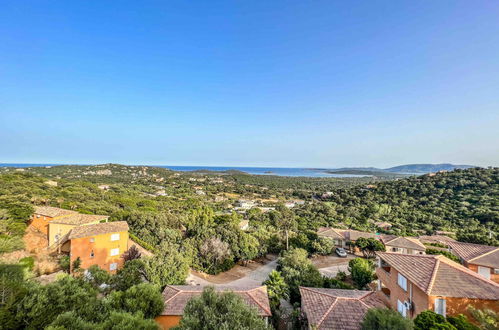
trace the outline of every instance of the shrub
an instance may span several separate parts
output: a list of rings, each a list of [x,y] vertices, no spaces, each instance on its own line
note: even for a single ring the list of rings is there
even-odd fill
[[[430,310],[426,310],[417,315],[417,316],[414,320],[414,324],[418,330],[428,330],[437,324],[441,324],[446,322],[445,317],[434,312]]]
[[[68,273],[70,272],[70,257],[68,256],[62,256],[59,260],[59,264],[62,270]]]
[[[24,267],[30,271],[32,271],[34,267],[34,258],[32,257],[24,257],[19,260],[19,264],[20,264]]]
[[[368,310],[362,322],[361,327],[362,330],[410,330],[414,329],[414,325],[412,320],[406,318],[396,311],[384,308],[373,308]]]
[[[468,321],[468,320],[465,315],[461,314],[458,315],[454,317],[447,317],[447,321],[451,324],[458,330],[479,330],[480,328]]]

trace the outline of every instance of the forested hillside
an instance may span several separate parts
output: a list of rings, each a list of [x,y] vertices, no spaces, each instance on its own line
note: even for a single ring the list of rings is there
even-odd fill
[[[254,176],[235,173],[219,175],[209,174],[178,173],[163,169],[114,165],[88,167],[57,167],[20,172],[12,171],[0,176],[0,205],[2,221],[1,250],[9,251],[20,247],[23,229],[32,205],[50,205],[76,210],[83,213],[108,214],[112,220],[125,220],[131,225],[131,232],[147,243],[160,249],[160,245],[175,245],[177,251],[182,251],[194,268],[214,273],[226,269],[239,260],[247,260],[270,251],[279,251],[285,244],[284,239],[287,234],[291,246],[301,247],[314,252],[315,232],[319,226],[336,226],[375,231],[374,222],[381,220],[393,223],[392,233],[410,235],[433,232],[437,230],[455,231],[459,240],[497,245],[496,233],[499,229],[499,169],[467,169],[382,182],[366,182],[355,179],[313,179]],[[233,206],[238,198],[250,198],[261,201],[264,206],[273,206],[268,213],[257,208],[236,212]],[[293,208],[282,207],[285,200],[301,197],[304,203]],[[245,218],[250,220],[251,230],[245,232],[238,228],[237,223]],[[50,180],[41,176],[42,170]]]
[[[474,168],[440,173],[433,175],[424,175],[396,181],[378,183],[368,188],[362,187],[335,190],[331,196],[322,200],[327,202],[334,210],[331,217],[355,226],[369,227],[369,220],[383,220],[395,224],[393,231],[400,233],[414,234],[416,230],[430,233],[436,230],[457,231],[457,236],[460,240],[480,243],[497,244],[494,233],[499,232],[499,169],[495,168],[485,169]]]

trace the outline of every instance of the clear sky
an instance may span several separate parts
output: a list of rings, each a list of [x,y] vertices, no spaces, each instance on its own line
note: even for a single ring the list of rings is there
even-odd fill
[[[371,166],[385,167],[408,163],[446,162],[499,167],[499,1],[292,1],[203,1],[1,1],[0,10],[0,162],[145,164],[312,167]]]

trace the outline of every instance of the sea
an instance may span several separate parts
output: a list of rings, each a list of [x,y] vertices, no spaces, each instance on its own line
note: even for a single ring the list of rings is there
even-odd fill
[[[146,165],[170,169],[176,171],[200,171],[202,170],[219,172],[233,170],[255,175],[269,175],[293,177],[334,177],[338,178],[345,177],[343,178],[352,177],[365,177],[365,175],[341,174],[328,173],[327,171],[332,169],[318,168],[292,168],[270,167],[228,167],[206,166],[180,166],[158,165]],[[0,163],[0,167],[14,167],[18,168],[37,167],[55,166],[62,165],[70,165],[68,164],[35,164],[13,163]],[[80,165],[86,165],[88,164],[78,164]],[[79,165],[77,164],[70,164],[73,165]]]

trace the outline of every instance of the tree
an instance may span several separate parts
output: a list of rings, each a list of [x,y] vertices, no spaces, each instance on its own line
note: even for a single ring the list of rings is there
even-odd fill
[[[371,260],[364,259],[360,258],[356,258],[349,261],[348,269],[351,275],[352,279],[354,283],[358,289],[365,289],[366,285],[370,283],[375,279],[374,266]]]
[[[270,302],[273,308],[274,309],[278,307],[280,303],[280,299],[289,299],[289,288],[281,274],[281,273],[275,270],[272,270],[267,280],[263,284],[267,286],[267,290]]]
[[[123,291],[135,285],[139,284],[143,282],[145,278],[145,265],[142,259],[136,259],[135,260],[129,261],[124,264],[124,267],[118,270],[115,276],[112,277],[111,282],[113,287],[117,290]]]
[[[185,284],[185,279],[188,277],[189,265],[185,257],[181,255],[178,251],[172,249],[172,250],[158,254],[152,257],[143,259],[144,265],[145,276],[148,281],[161,287],[162,288],[169,284]]]
[[[296,228],[296,221],[295,216],[293,212],[287,208],[281,205],[279,205],[276,209],[272,214],[272,215],[276,228],[284,232],[285,238],[286,250],[289,250],[289,232]]]
[[[141,254],[138,248],[134,245],[132,245],[123,255],[125,262],[131,261],[137,259],[141,258]]]
[[[45,330],[64,330],[68,329],[73,330],[92,330],[97,328],[96,324],[89,322],[83,319],[74,311],[70,311],[59,315]]]
[[[109,316],[106,320],[102,322],[101,326],[103,330],[158,330],[158,325],[154,320],[150,319],[144,319],[141,313],[137,313],[133,314],[124,312],[112,311]]]
[[[108,296],[107,301],[113,309],[133,313],[139,311],[147,318],[153,318],[163,311],[164,305],[164,300],[158,286],[147,283],[141,283],[130,288],[125,291],[114,291]]]
[[[373,308],[368,310],[361,324],[361,330],[410,330],[414,329],[413,321],[404,317],[399,313],[395,311],[385,308]]]
[[[84,314],[89,315],[95,314],[94,309],[97,305],[96,290],[87,283],[69,276],[67,276],[55,282],[45,285],[34,285],[19,303],[16,307],[16,317],[23,322],[27,329],[41,329],[53,322],[58,315],[67,311],[78,310],[80,315]]]
[[[219,272],[221,267],[218,267],[231,257],[231,251],[228,243],[224,242],[218,237],[211,237],[203,242],[199,249],[200,258],[203,265],[206,271],[211,274],[215,274]]]
[[[334,248],[334,245],[332,240],[327,238],[321,237],[317,238],[319,239],[313,241],[312,243],[312,247],[317,254],[324,255],[328,255],[332,253]]]
[[[298,302],[300,299],[299,286],[318,287],[323,287],[323,278],[319,271],[311,262],[308,258],[308,254],[305,250],[297,248],[292,248],[291,250],[285,251],[278,261],[278,266],[277,268],[281,273],[289,287],[291,302]]]
[[[192,298],[187,304],[184,310],[184,313],[179,326],[175,329],[182,330],[202,330],[234,329],[249,330],[270,329],[258,314],[257,310],[249,306],[238,296],[231,292],[216,293],[213,287],[206,287],[200,297]]]
[[[499,313],[496,312],[492,310],[488,309],[479,310],[472,306],[469,306],[468,309],[472,315],[475,320],[481,325],[481,328],[488,330],[494,330],[498,328],[499,326]]]
[[[361,250],[365,258],[374,258],[376,255],[376,251],[385,251],[385,247],[382,242],[374,238],[367,238],[361,237],[356,240],[355,245],[356,246]]]
[[[88,268],[83,276],[83,278],[86,282],[90,283],[93,287],[97,289],[101,289],[101,285],[109,285],[109,284],[111,280],[111,275],[106,271],[102,269],[97,265],[93,265]]]

